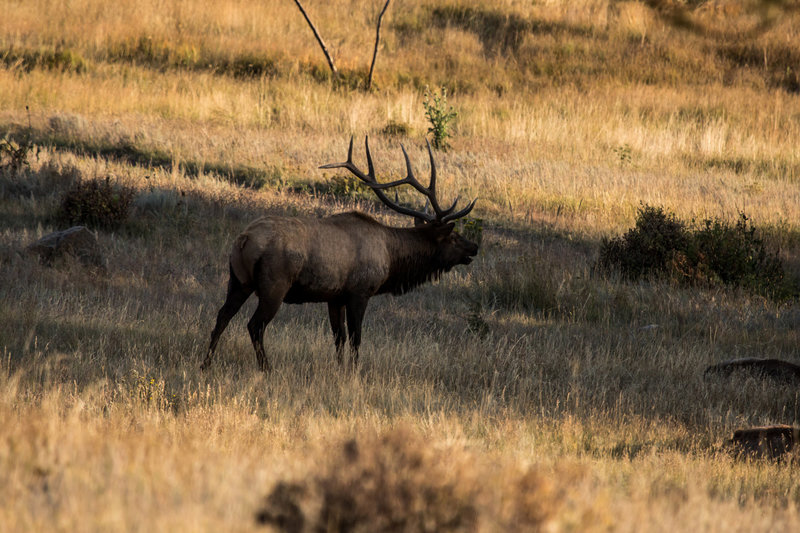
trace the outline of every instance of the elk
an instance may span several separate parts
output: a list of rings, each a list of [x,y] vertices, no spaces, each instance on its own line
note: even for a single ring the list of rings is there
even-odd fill
[[[351,138],[346,162],[322,165],[321,169],[346,169],[369,186],[380,201],[394,211],[415,218],[415,227],[388,227],[364,213],[354,211],[321,218],[266,216],[253,221],[235,240],[229,260],[230,277],[225,301],[218,313],[207,353],[201,368],[208,368],[221,335],[229,322],[253,292],[258,296],[258,305],[247,326],[259,366],[265,373],[272,369],[263,346],[264,330],[283,303],[326,302],[338,360],[341,365],[346,341],[345,318],[354,365],[358,359],[362,325],[369,299],[376,294],[403,294],[426,282],[434,280],[457,265],[469,265],[478,251],[478,245],[454,231],[454,221],[469,214],[478,199],[456,212],[457,198],[449,208],[441,208],[436,196],[436,168],[431,146],[427,144],[431,170],[429,186],[425,187],[415,178],[407,152],[401,145],[407,171],[406,178],[384,183],[377,182],[367,137],[365,143],[368,171],[365,175],[353,162],[353,142]],[[409,185],[424,196],[434,212],[412,209],[388,198],[384,191],[402,185]]]

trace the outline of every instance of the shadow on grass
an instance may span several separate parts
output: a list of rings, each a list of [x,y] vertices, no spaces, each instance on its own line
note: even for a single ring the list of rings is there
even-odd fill
[[[257,168],[252,166],[203,162],[188,160],[178,160],[170,153],[154,148],[143,148],[129,141],[112,142],[108,140],[95,140],[80,138],[48,130],[8,125],[2,125],[0,129],[0,137],[6,135],[15,142],[29,142],[36,146],[44,146],[56,151],[69,152],[80,156],[95,157],[148,169],[159,169],[169,172],[178,171],[190,178],[196,178],[202,174],[209,174],[236,185],[257,190],[268,188],[317,197],[328,196],[337,199],[379,203],[368,191],[368,187],[354,178],[335,176],[324,183],[287,174],[280,166]]]
[[[795,183],[800,182],[800,165],[783,159],[767,159],[759,158],[751,159],[743,157],[701,156],[694,154],[685,154],[681,157],[689,167],[704,170],[726,170],[741,175],[750,173],[765,179]],[[758,187],[755,183],[753,187]]]
[[[526,35],[531,34],[559,35],[564,34],[578,36],[589,37],[593,35],[593,28],[536,19],[530,19],[514,14],[508,14],[497,10],[477,8],[466,6],[442,6],[431,8],[430,13],[431,23],[438,28],[453,26],[474,33],[480,40],[486,53],[505,53],[510,52],[517,53]]]
[[[0,136],[7,135],[13,140],[18,142],[28,140],[36,145],[43,146],[59,151],[71,152],[78,155],[102,158],[144,168],[158,168],[167,171],[179,170],[189,177],[196,177],[202,174],[214,174],[236,185],[257,189],[277,183],[282,177],[279,168],[262,169],[244,165],[221,164],[193,161],[178,161],[170,154],[162,150],[142,148],[127,140],[115,143],[105,140],[93,140],[77,138],[41,129],[4,126],[0,128]]]
[[[67,374],[79,372],[82,378],[79,382],[87,383],[103,377],[102,373],[143,363],[147,366],[162,368],[183,368],[192,363],[199,365],[203,353],[198,347],[206,342],[206,334],[198,335],[190,331],[173,331],[168,335],[163,335],[155,328],[129,321],[118,323],[78,317],[40,317],[4,315],[5,331],[18,331],[18,337],[3,342],[8,358],[3,362],[10,374],[20,370],[30,370],[35,362],[31,359],[36,353],[40,357],[64,358],[63,368]],[[93,368],[98,372],[90,376],[84,375]],[[75,376],[65,376],[71,380]]]

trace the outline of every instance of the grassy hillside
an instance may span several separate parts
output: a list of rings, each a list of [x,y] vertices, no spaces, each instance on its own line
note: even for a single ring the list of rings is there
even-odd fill
[[[749,39],[725,37],[761,21],[737,2],[694,2],[692,16],[715,30],[713,36],[679,29],[638,2],[393,2],[387,14],[373,92],[363,91],[380,6],[342,0],[303,3],[331,49],[342,75],[335,81],[293,2],[113,2],[4,2],[0,28],[0,135],[33,147],[17,169],[6,150],[0,163],[0,519],[8,531],[254,530],[276,524],[370,531],[400,524],[408,530],[791,530],[799,525],[800,486],[791,463],[735,459],[723,445],[735,427],[797,422],[800,397],[790,385],[747,378],[703,380],[705,366],[738,356],[800,360],[800,310],[796,296],[777,299],[712,284],[685,287],[665,280],[629,281],[593,269],[604,240],[630,229],[642,204],[662,206],[684,220],[734,220],[744,211],[782,262],[790,287],[800,281],[799,16],[789,11]],[[198,370],[227,280],[226,257],[235,235],[262,213],[317,216],[359,208],[390,224],[409,225],[337,173],[316,168],[345,158],[348,138],[355,135],[360,165],[367,134],[381,179],[401,177],[403,142],[420,177],[427,175],[425,91],[445,87],[457,113],[449,152],[436,152],[442,197],[479,198],[468,232],[482,226],[482,248],[477,260],[406,296],[374,298],[367,312],[359,373],[338,369],[324,305],[284,306],[266,332],[273,373],[258,373],[245,325],[255,303],[250,301],[225,333],[215,362],[206,373]],[[43,234],[66,227],[57,214],[63,197],[74,183],[105,179],[136,192],[128,218],[117,227],[96,229],[108,266],[99,269],[68,259],[44,266],[24,248]]]

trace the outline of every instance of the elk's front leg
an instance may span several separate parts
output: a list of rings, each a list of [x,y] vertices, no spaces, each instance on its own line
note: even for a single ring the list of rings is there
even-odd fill
[[[337,360],[339,364],[343,364],[343,353],[346,340],[345,319],[345,305],[333,301],[328,303],[328,308],[331,327],[334,336]]]
[[[362,324],[368,301],[368,297],[358,297],[350,297],[346,305],[347,324],[350,341],[351,350],[353,354],[353,362],[355,366],[358,362],[359,350],[361,339]]]

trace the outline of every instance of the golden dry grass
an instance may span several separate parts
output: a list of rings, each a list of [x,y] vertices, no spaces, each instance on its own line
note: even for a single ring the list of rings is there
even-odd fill
[[[721,383],[702,380],[704,366],[736,356],[798,358],[800,314],[796,301],[777,303],[737,291],[688,289],[655,282],[628,283],[591,275],[600,239],[628,228],[641,202],[665,206],[682,217],[733,216],[743,209],[780,249],[789,275],[800,276],[800,161],[795,147],[800,129],[800,103],[785,65],[798,38],[796,15],[787,15],[758,39],[739,45],[678,31],[635,2],[610,8],[606,2],[410,2],[391,6],[376,78],[379,90],[368,94],[327,80],[323,59],[292,2],[116,2],[6,2],[0,37],[0,130],[43,147],[23,175],[1,174],[0,206],[0,522],[7,531],[259,530],[256,517],[279,482],[302,484],[308,491],[298,500],[308,525],[321,516],[326,489],[367,500],[375,496],[358,479],[396,490],[408,485],[466,503],[462,530],[651,531],[786,531],[798,528],[800,491],[792,462],[737,461],[722,444],[739,425],[796,422],[799,395],[789,387],[747,379]],[[319,164],[344,159],[348,137],[369,134],[379,171],[388,178],[403,172],[398,142],[405,143],[420,174],[425,175],[423,87],[445,85],[458,112],[451,152],[437,154],[444,196],[480,197],[475,214],[484,219],[484,241],[477,261],[412,294],[370,302],[360,373],[351,376],[336,367],[324,308],[286,305],[266,332],[275,372],[259,375],[241,315],[231,324],[209,373],[198,368],[227,277],[225,257],[235,234],[262,212],[320,215],[357,207],[392,223],[405,224],[362,197],[329,193],[333,175],[316,170]],[[113,178],[140,191],[129,222],[118,231],[98,233],[110,265],[104,274],[68,260],[51,269],[24,253],[24,246],[55,228],[53,214],[73,175]],[[369,63],[377,5],[364,10],[358,1],[307,3],[347,80],[358,80]],[[355,525],[365,532],[385,524],[377,504]],[[715,6],[736,24],[731,2],[706,3],[702,16],[714,19]],[[241,59],[276,70],[250,77],[236,70]],[[380,133],[390,121],[409,126],[407,138]],[[63,49],[57,66],[26,62]],[[351,439],[373,452],[346,459]],[[491,26],[508,41],[488,39],[478,25]],[[387,463],[399,476],[375,476]],[[414,464],[427,465],[437,476],[425,476]]]

